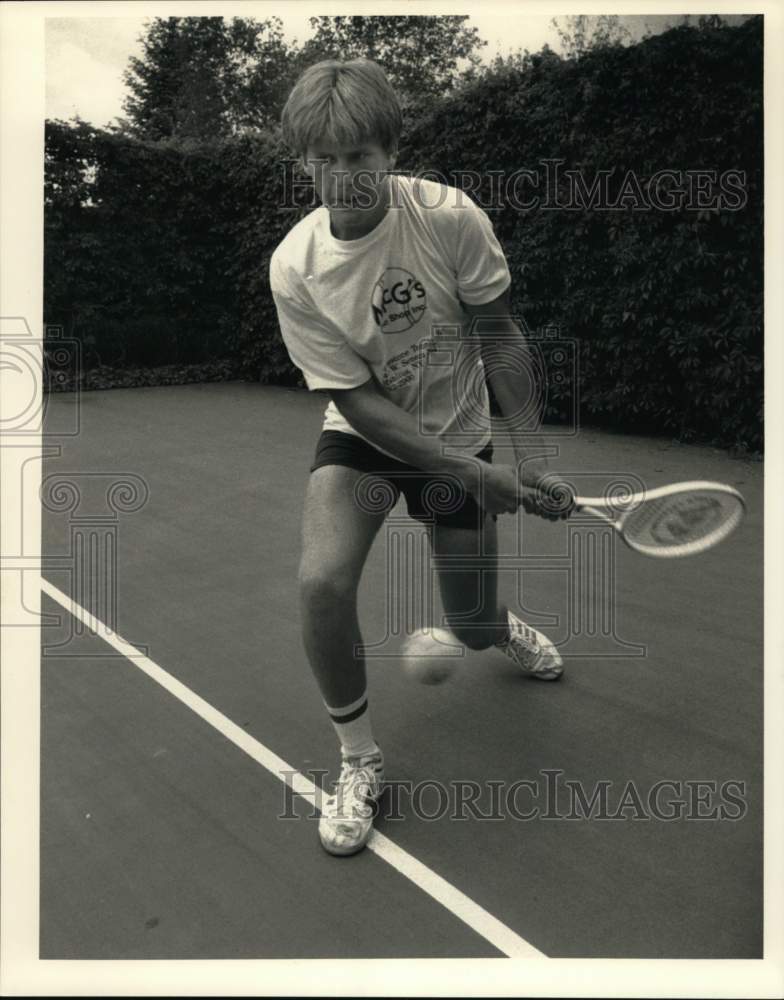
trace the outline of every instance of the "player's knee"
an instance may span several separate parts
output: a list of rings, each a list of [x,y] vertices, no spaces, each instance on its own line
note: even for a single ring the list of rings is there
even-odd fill
[[[300,598],[304,607],[312,613],[329,615],[354,600],[356,596],[357,583],[348,571],[319,566],[312,569],[301,567],[299,574],[299,584]]]

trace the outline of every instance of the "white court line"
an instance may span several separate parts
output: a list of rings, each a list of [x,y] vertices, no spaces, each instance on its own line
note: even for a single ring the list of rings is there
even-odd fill
[[[150,659],[42,577],[41,586],[44,592],[116,650],[130,660],[143,672],[272,774],[288,785],[297,794],[318,803],[321,791],[315,784],[293,769],[282,759]],[[544,954],[447,881],[375,829],[366,847],[447,909],[456,917],[508,957],[523,958],[547,958]]]

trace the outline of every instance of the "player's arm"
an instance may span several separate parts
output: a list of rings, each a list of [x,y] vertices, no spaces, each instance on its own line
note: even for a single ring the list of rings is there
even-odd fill
[[[491,302],[479,305],[463,303],[463,307],[474,322],[474,329],[479,339],[482,358],[488,381],[502,414],[503,424],[511,435],[522,483],[531,488],[544,490],[557,499],[565,501],[560,516],[568,516],[572,507],[566,502],[572,491],[549,466],[542,440],[537,428],[531,426],[531,418],[525,415],[530,412],[524,402],[539,395],[538,370],[534,364],[524,335],[511,313],[508,289]],[[524,506],[532,512],[543,513],[530,502],[524,502]]]
[[[399,407],[380,392],[373,378],[356,388],[336,390],[330,389],[329,393],[339,411],[356,430],[375,445],[405,463],[429,472],[454,474],[490,513],[511,513],[517,510],[520,502],[519,482],[512,467],[494,466],[476,458],[447,454],[438,438],[420,434],[417,417]]]
[[[428,471],[455,474],[469,491],[478,498],[482,481],[485,482],[485,507],[492,513],[516,510],[519,504],[519,485],[512,469],[496,474],[491,465],[480,460],[449,455],[437,438],[420,434],[417,417],[403,410],[383,395],[365,363],[331,325],[326,323],[291,286],[289,280],[274,257],[270,269],[271,283],[283,339],[293,363],[300,368],[310,389],[328,393],[338,409],[351,426],[371,442],[403,462]],[[340,388],[348,382],[350,387]]]

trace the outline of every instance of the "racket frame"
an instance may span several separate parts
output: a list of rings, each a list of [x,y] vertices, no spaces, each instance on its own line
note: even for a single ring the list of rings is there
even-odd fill
[[[742,520],[746,510],[745,500],[740,492],[727,484],[710,481],[685,481],[657,487],[623,497],[575,497],[575,508],[592,514],[611,526],[631,549],[642,554],[659,558],[675,558],[699,553],[713,547],[731,534]],[[701,491],[707,491],[732,496],[738,503],[738,516],[725,522],[699,541],[677,545],[658,547],[637,543],[624,533],[624,521],[643,504],[660,498]],[[616,511],[616,517],[607,511]]]

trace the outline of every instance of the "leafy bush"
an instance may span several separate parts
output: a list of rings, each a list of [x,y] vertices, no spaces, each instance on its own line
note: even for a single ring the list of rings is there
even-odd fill
[[[99,131],[81,122],[76,128],[57,122],[46,123],[47,170],[45,260],[45,313],[47,322],[82,342],[86,366],[104,365],[110,367],[183,365],[227,359],[239,360],[244,371],[261,380],[299,382],[280,341],[267,275],[269,256],[298,213],[277,211],[282,198],[281,146],[277,137],[260,135],[207,144],[152,143]]]
[[[504,64],[423,114],[407,139],[405,154],[416,171],[430,169],[451,177],[458,171],[485,174],[476,198],[489,209],[513,273],[513,304],[531,328],[557,325],[564,336],[577,339],[580,359],[578,395],[583,420],[758,449],[762,448],[763,282],[762,20],[758,17],[735,29],[710,23],[676,29],[632,47],[611,46],[583,53],[579,61],[564,61],[549,52]],[[614,200],[630,171],[643,189],[662,168],[675,170],[689,183],[689,171],[742,172],[746,202],[737,210],[683,206],[675,211],[635,208],[634,187],[626,209],[585,208],[552,210],[545,198],[568,205],[573,184],[567,172],[578,171],[589,188],[601,171],[613,171],[609,186]],[[496,200],[487,162],[507,175],[522,167],[538,173],[541,183],[559,160],[557,182],[540,191],[540,204],[525,211],[511,197]],[[553,420],[563,413],[564,394],[574,387],[551,385],[549,415]]]

